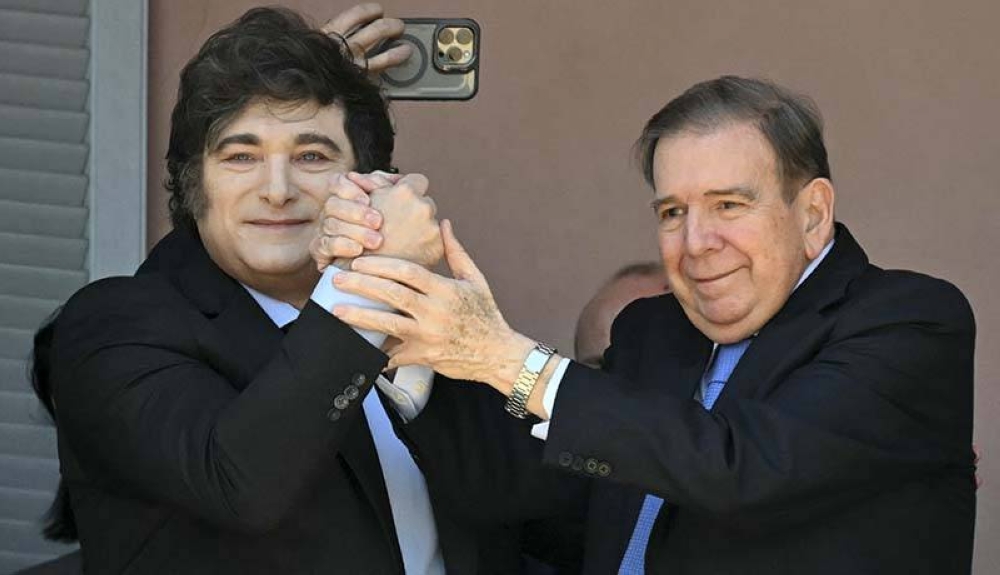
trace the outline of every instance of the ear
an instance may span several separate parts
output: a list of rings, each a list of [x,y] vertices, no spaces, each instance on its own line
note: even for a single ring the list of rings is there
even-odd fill
[[[796,202],[802,216],[803,238],[807,257],[811,260],[819,256],[826,244],[834,237],[834,215],[835,191],[832,182],[825,178],[814,178],[800,192]]]

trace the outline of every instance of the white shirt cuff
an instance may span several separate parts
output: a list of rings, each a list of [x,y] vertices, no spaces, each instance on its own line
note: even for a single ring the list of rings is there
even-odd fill
[[[426,366],[408,365],[397,368],[393,381],[381,376],[377,379],[376,383],[382,391],[390,400],[404,421],[408,422],[416,418],[426,405],[432,390],[434,372]]]
[[[379,387],[387,396],[405,421],[410,421],[418,416],[429,399],[433,382],[433,370],[424,366],[402,366],[397,369],[392,382],[380,375],[376,382]],[[394,311],[390,306],[367,298],[339,290],[333,283],[333,278],[342,271],[334,266],[329,266],[322,275],[311,296],[312,301],[329,312],[337,305],[350,305],[370,309]],[[374,346],[379,347],[383,344],[387,336],[379,332],[354,328],[357,332]]]
[[[360,296],[341,291],[333,283],[333,278],[343,270],[331,265],[324,271],[312,294],[310,299],[318,305],[329,312],[337,305],[350,305],[363,308],[387,311],[394,311],[391,307],[385,304]],[[376,347],[380,347],[384,342],[387,336],[381,333],[370,330],[366,330],[355,328],[355,331]]]
[[[546,440],[548,435],[549,421],[554,410],[554,404],[558,390],[567,369],[570,363],[570,359],[564,357],[558,365],[547,385],[542,398],[542,404],[545,414],[546,421],[532,426],[531,432],[532,436],[542,440]]]

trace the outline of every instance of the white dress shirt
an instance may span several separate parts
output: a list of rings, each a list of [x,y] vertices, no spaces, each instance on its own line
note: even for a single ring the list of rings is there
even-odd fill
[[[363,407],[377,452],[386,487],[405,571],[409,575],[445,575],[445,568],[425,480],[406,447],[396,435],[389,418],[376,394],[370,392],[363,402]],[[425,405],[429,394],[432,371],[416,365],[398,368],[393,383],[380,375],[376,383],[396,406],[404,419],[412,419]],[[332,278],[339,270],[331,266],[321,279],[310,299],[328,311],[338,304],[360,305],[366,307],[379,307],[375,302],[339,291],[332,285]],[[301,311],[289,304],[272,298],[249,287],[244,286],[278,328],[283,327],[297,318]],[[378,347],[385,339],[386,335],[358,330],[361,335]]]

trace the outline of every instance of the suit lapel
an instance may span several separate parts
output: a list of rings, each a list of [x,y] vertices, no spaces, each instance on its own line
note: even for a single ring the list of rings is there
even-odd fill
[[[650,351],[663,357],[656,363],[667,366],[674,366],[677,371],[657,374],[661,379],[660,385],[667,385],[673,394],[685,399],[693,399],[712,351],[712,343],[688,321],[674,299],[670,301],[679,308],[674,316],[686,318],[684,322],[675,329],[669,330],[671,337],[660,345],[659,349]]]
[[[716,402],[717,407],[732,397],[762,397],[767,395],[777,382],[784,380],[783,375],[794,367],[802,364],[804,355],[813,355],[827,335],[823,318],[818,314],[813,313],[771,326],[759,333],[740,360]]]
[[[254,376],[276,352],[283,334],[241,285],[221,270],[210,258],[198,238],[182,231],[174,231],[155,249],[149,260],[170,278],[179,291],[197,307],[211,324],[212,329],[196,334],[200,344],[215,366],[242,392]]]
[[[244,289],[237,289],[232,292],[230,300],[223,310],[211,322],[215,332],[211,334],[199,334],[199,343],[205,347],[212,356],[217,365],[242,392],[256,374],[278,350],[283,334],[260,307]]]
[[[836,242],[827,257],[814,272],[792,295],[777,315],[762,328],[737,365],[718,400],[717,406],[734,397],[765,397],[794,368],[816,353],[825,340],[832,325],[824,312],[842,300],[852,280],[862,273],[868,263],[867,257],[845,227],[837,223]]]

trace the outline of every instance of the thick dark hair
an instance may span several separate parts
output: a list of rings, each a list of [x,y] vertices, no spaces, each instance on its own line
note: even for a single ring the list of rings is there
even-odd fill
[[[52,399],[50,374],[51,370],[50,354],[55,323],[61,307],[52,313],[42,324],[34,336],[32,353],[28,363],[29,367],[28,376],[37,397],[51,418],[55,421],[55,407]],[[64,542],[72,542],[78,539],[77,527],[65,481],[61,477],[56,495],[43,521],[42,531],[46,539]]]
[[[794,199],[800,185],[815,178],[831,178],[827,154],[822,135],[823,125],[820,113],[814,102],[807,97],[793,93],[769,81],[731,76],[723,76],[716,79],[696,84],[666,105],[649,120],[635,146],[636,154],[646,181],[651,186],[655,186],[653,174],[653,160],[657,144],[661,139],[687,132],[699,134],[706,134],[735,123],[748,123],[756,127],[770,145],[775,155],[779,180],[783,183],[784,198],[789,202]]]
[[[252,8],[236,21],[212,35],[181,72],[177,101],[172,113],[167,162],[170,217],[174,226],[192,228],[206,206],[201,183],[203,153],[212,146],[220,133],[251,103],[258,100],[292,103],[316,102],[322,106],[336,104],[344,110],[344,131],[352,144],[357,171],[389,170],[394,144],[394,134],[385,99],[363,70],[344,55],[342,38],[330,36],[310,26],[299,14],[284,8]]]

